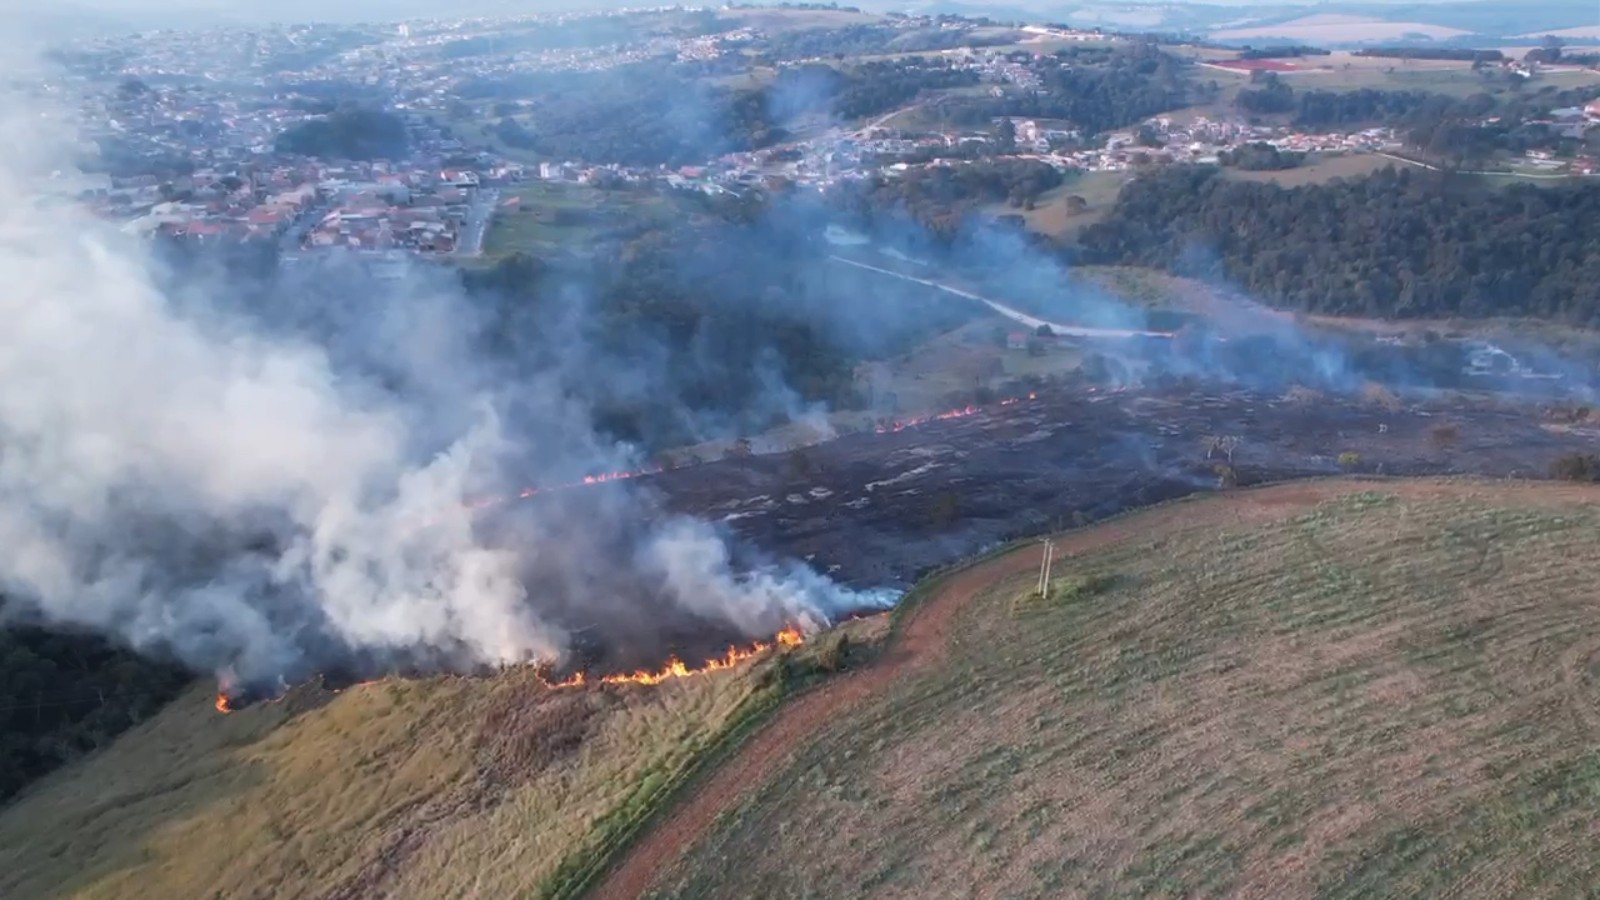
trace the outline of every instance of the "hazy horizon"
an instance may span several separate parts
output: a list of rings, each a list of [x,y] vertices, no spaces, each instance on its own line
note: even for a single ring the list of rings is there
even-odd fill
[[[463,0],[443,9],[436,3],[419,0],[360,0],[334,5],[316,0],[281,0],[269,4],[256,0],[71,0],[45,5],[26,5],[17,0],[9,0],[0,9],[0,19],[18,16],[25,21],[42,20],[62,25],[78,23],[91,27],[101,24],[172,27],[184,24],[205,25],[224,22],[359,21],[387,21],[423,17],[448,17],[452,15],[513,15],[530,13],[610,9],[652,5],[646,0],[612,0],[608,2],[568,2],[564,0]],[[961,7],[975,12],[989,6],[1001,11],[1028,10],[1044,18],[1086,7],[1148,8],[1154,5],[1176,7],[1282,8],[1286,6],[1327,7],[1334,10],[1358,7],[1386,6],[1390,7],[1468,5],[1488,7],[1504,5],[1496,0],[1354,0],[1348,4],[1323,0],[1203,0],[1199,2],[1156,3],[1142,2],[1059,2],[1055,0],[965,0],[958,2],[841,2],[875,12],[932,10],[944,7]],[[1558,2],[1548,6],[1580,5]]]

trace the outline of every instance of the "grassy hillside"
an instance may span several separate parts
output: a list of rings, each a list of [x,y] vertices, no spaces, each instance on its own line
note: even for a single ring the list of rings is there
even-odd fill
[[[389,680],[334,693],[310,686],[297,689],[282,702],[258,705],[225,716],[215,712],[211,697],[196,689],[104,752],[45,780],[0,814],[0,895],[8,899],[63,897],[169,900],[173,898],[542,897],[570,896],[596,862],[654,808],[721,737],[771,706],[828,646],[826,640],[797,649],[784,666],[771,656],[733,671],[646,687],[628,685],[550,690],[524,670],[489,679]],[[872,625],[852,622],[858,636]]]
[[[1154,528],[1128,519],[1114,543],[1059,560],[1051,599],[1033,598],[1030,573],[1001,580],[951,614],[946,653],[842,714],[787,756],[659,883],[659,897],[722,897],[1395,896],[1539,896],[1580,891],[1600,878],[1600,861],[1590,851],[1600,788],[1600,619],[1594,606],[1600,515],[1593,494],[1548,485],[1373,485],[1323,503],[1307,487],[1183,504]]]

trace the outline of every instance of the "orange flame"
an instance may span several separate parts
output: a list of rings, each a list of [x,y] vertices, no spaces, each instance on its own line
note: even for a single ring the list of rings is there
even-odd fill
[[[219,713],[227,714],[242,708],[236,704],[232,695],[235,685],[231,672],[224,672],[219,678],[218,692],[214,706]],[[364,687],[379,683],[380,679],[356,682],[345,687],[335,688],[328,688],[329,693],[338,694],[350,689]],[[276,696],[264,698],[261,703],[281,703],[285,698],[287,693],[281,693]]]
[[[745,647],[731,646],[722,657],[709,659],[697,667],[692,667],[677,658],[672,658],[658,671],[643,670],[602,676],[597,681],[602,684],[635,684],[651,686],[673,679],[689,677],[730,669],[777,646],[787,648],[799,646],[804,642],[804,636],[797,628],[789,627],[779,632],[771,642],[756,642]],[[549,684],[551,688],[579,687],[589,683],[588,676],[580,672],[563,681]]]
[[[982,411],[982,408],[974,405],[969,405],[964,407],[935,414],[881,424],[875,428],[876,434],[895,433],[931,422],[949,420],[971,416]],[[1024,398],[1020,397],[1001,399],[997,405],[1003,407],[1015,405],[1025,399],[1031,401],[1036,399],[1036,393],[1030,393]]]

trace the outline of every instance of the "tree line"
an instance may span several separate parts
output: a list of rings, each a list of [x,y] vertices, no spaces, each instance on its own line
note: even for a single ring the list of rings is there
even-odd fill
[[[1223,179],[1215,167],[1170,167],[1127,184],[1107,219],[1083,230],[1076,253],[1087,262],[1142,265],[1231,282],[1256,297],[1284,307],[1326,314],[1395,317],[1447,317],[1533,316],[1586,325],[1600,324],[1600,241],[1591,225],[1600,213],[1600,186],[1486,188],[1470,176],[1388,169],[1368,177],[1293,188]]]
[[[1062,184],[1065,176],[1054,167],[1036,160],[1002,158],[909,169],[897,176],[874,175],[858,181],[846,182],[830,190],[827,199],[832,208],[860,226],[869,227],[885,222],[906,221],[925,231],[937,241],[950,242],[970,224],[969,219],[984,206],[1003,202],[1014,208],[1032,209],[1036,200],[1044,193]]]
[[[276,150],[281,153],[333,159],[362,160],[403,158],[409,152],[409,134],[404,120],[392,113],[377,109],[356,107],[339,109],[324,117],[311,119],[285,130],[276,140]]]
[[[1259,115],[1289,115],[1297,127],[1328,130],[1380,125],[1396,128],[1405,144],[1445,163],[1458,166],[1482,166],[1497,156],[1520,155],[1530,149],[1547,149],[1571,156],[1583,143],[1538,119],[1558,107],[1580,106],[1600,93],[1596,88],[1553,89],[1501,97],[1484,93],[1459,97],[1425,91],[1362,89],[1345,92],[1318,90],[1296,91],[1280,78],[1268,74],[1257,87],[1241,91],[1235,101],[1242,110]]]
[[[191,680],[191,676],[175,664],[139,656],[93,635],[47,630],[33,625],[12,623],[0,628],[0,802],[7,800],[35,779],[106,744],[123,731],[153,716]],[[0,598],[0,611],[7,603]]]
[[[1189,106],[1198,88],[1185,78],[1186,63],[1151,43],[1135,43],[1111,49],[1075,48],[1055,54],[1034,67],[1040,79],[1039,89],[1009,92],[999,97],[963,97],[941,104],[940,108],[955,124],[982,125],[1000,117],[1066,120],[1091,135],[1129,126],[1148,117]]]

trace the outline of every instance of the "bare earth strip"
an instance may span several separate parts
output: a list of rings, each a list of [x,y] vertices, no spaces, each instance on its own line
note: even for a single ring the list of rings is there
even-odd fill
[[[991,591],[996,583],[1028,574],[1039,565],[1039,549],[1026,547],[954,572],[937,583],[923,601],[908,611],[901,631],[882,659],[869,667],[827,684],[783,706],[769,723],[648,830],[591,895],[604,900],[630,900],[644,895],[698,842],[711,831],[718,818],[784,768],[810,739],[848,712],[888,694],[887,688],[947,658],[957,618],[973,599]],[[1482,502],[1515,498],[1520,502],[1562,503],[1600,500],[1600,491],[1570,485],[1444,480],[1382,481],[1331,480],[1285,484],[1176,502],[1063,535],[1056,540],[1058,558],[1069,558],[1134,541],[1149,543],[1172,533],[1200,528],[1223,531],[1284,520],[1331,500],[1374,490],[1407,502],[1464,498]],[[1463,584],[1499,571],[1501,561],[1490,549],[1469,545],[1461,549]],[[1346,810],[1347,821],[1325,821],[1307,836],[1307,841],[1326,841],[1364,824],[1370,816],[1357,804]],[[1249,893],[1269,897],[1292,873],[1264,870],[1252,875]],[[1370,686],[1369,691],[1403,697],[1417,687],[1401,674]],[[1359,655],[1371,641],[1395,638],[1395,635],[1362,637],[1364,643],[1328,651]],[[1282,656],[1292,666],[1295,653],[1291,647]],[[1191,740],[1216,741],[1215,735],[1195,735]],[[1583,656],[1577,655],[1566,668],[1577,669]],[[1095,818],[1094,810],[1084,809],[1085,817]]]

